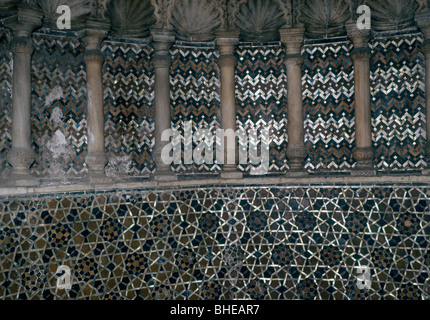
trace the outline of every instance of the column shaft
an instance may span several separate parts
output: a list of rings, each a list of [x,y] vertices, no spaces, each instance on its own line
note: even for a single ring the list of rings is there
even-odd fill
[[[172,61],[170,55],[170,49],[175,41],[175,31],[170,29],[156,28],[151,30],[153,40],[154,56],[152,63],[155,70],[155,98],[154,102],[155,142],[153,153],[153,157],[156,165],[156,173],[154,179],[157,181],[175,181],[179,179],[172,171],[169,163],[165,163],[162,158],[162,151],[169,143],[169,141],[162,141],[162,134],[167,130],[171,129],[171,115],[170,92],[170,70]]]
[[[87,71],[87,79],[88,101],[87,119],[88,125],[88,154],[99,153],[105,153],[104,121],[103,98],[102,73],[102,66],[101,61],[91,60],[89,55],[86,57],[87,65],[86,69]]]
[[[232,132],[237,133],[236,116],[235,78],[235,69],[237,65],[237,60],[235,56],[236,47],[239,43],[238,32],[234,31],[220,31],[216,33],[216,43],[220,53],[218,64],[220,71],[220,87],[221,93],[220,97],[221,111],[221,128],[225,134]],[[228,141],[223,141],[224,150],[223,151],[223,167],[220,176],[225,179],[239,179],[243,177],[243,174],[237,170],[237,161],[239,157],[237,139],[234,140],[234,146],[231,145],[232,139],[222,137]],[[236,163],[231,163],[230,159],[234,159]]]
[[[13,50],[13,106],[12,115],[13,119],[12,126],[12,147],[20,149],[31,149],[31,53],[33,50],[31,39],[21,39],[12,44]],[[23,46],[27,43],[26,47]]]
[[[371,111],[370,102],[370,65],[371,51],[368,46],[368,42],[370,37],[370,30],[358,28],[356,23],[350,23],[346,25],[348,36],[354,44],[354,48],[351,55],[354,65],[355,102],[355,139],[356,147],[353,152],[354,157],[357,161],[356,168],[351,175],[375,175],[376,171],[373,162],[375,157],[374,153],[372,135]]]
[[[87,126],[88,148],[86,160],[89,170],[90,183],[106,183],[112,181],[105,175],[105,167],[107,163],[107,157],[105,151],[104,120],[103,82],[102,65],[104,60],[104,56],[100,49],[102,41],[106,37],[108,28],[104,23],[93,21],[88,22],[89,27],[86,31],[85,40],[85,45],[86,49],[84,57],[86,63],[88,103],[87,108]]]
[[[154,103],[155,107],[155,148],[154,152],[157,169],[157,175],[164,174],[172,175],[170,165],[165,163],[162,161],[161,154],[164,147],[170,142],[160,140],[164,131],[171,129],[170,91],[170,57],[166,55],[167,56],[159,56],[155,57],[153,63],[155,67],[155,99]]]
[[[285,61],[287,72],[287,86],[288,114],[288,141],[287,156],[289,160],[289,170],[288,175],[296,175],[300,176],[308,174],[304,169],[304,162],[307,156],[307,149],[304,143],[304,119],[302,89],[302,72],[303,58],[301,55],[301,50],[304,38],[304,28],[290,28],[280,30],[281,40],[285,48],[287,56]]]
[[[41,12],[28,8],[24,5],[18,7],[17,20],[9,24],[13,31],[14,35],[11,45],[11,49],[13,54],[12,107],[12,148],[9,152],[8,157],[8,162],[13,167],[12,176],[7,183],[14,186],[36,186],[40,184],[40,180],[31,176],[30,171],[30,167],[34,163],[35,157],[32,148],[31,123],[31,58],[34,48],[31,36],[34,29],[40,26],[43,15]]]
[[[359,60],[354,62],[355,70],[355,106],[356,128],[356,144],[357,148],[367,148],[372,147],[371,122],[370,101],[370,82],[369,84],[370,75],[369,60]]]

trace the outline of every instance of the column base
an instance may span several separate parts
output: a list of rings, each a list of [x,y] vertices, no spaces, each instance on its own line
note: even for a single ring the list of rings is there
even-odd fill
[[[157,173],[154,175],[154,181],[161,182],[171,182],[178,181],[178,176],[171,171],[163,171],[159,172],[155,172]]]
[[[235,170],[230,170],[232,171],[222,171],[220,174],[220,178],[223,179],[242,179],[243,177],[243,173]]]
[[[377,175],[377,171],[376,169],[372,164],[368,163],[357,163],[356,167],[351,171],[351,176],[375,176]]]

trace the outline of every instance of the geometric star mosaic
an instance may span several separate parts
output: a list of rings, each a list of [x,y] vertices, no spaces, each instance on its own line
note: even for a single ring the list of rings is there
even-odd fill
[[[424,86],[425,70],[424,66],[425,60],[424,55],[420,50],[423,40],[421,34],[414,34],[373,40],[370,45],[372,50],[371,67],[371,105],[374,146],[376,153],[376,163],[379,170],[406,170],[421,169],[425,167],[427,162],[424,151],[426,133],[425,124],[425,90]]]
[[[288,187],[272,185],[256,187],[250,186],[121,191],[90,193],[31,195],[25,198],[0,198],[0,299],[158,299],[297,299],[302,300],[429,299],[430,245],[429,186],[344,185],[335,187],[325,187],[317,185]],[[71,289],[57,289],[58,269],[61,265],[70,268]],[[368,267],[370,284],[362,288],[358,267]]]

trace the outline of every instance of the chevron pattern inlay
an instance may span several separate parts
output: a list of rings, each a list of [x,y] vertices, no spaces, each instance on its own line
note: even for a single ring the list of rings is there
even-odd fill
[[[9,48],[8,33],[0,34],[0,53],[1,51],[0,60],[0,105],[1,103],[0,112],[0,171],[2,172],[8,165],[7,158],[7,154],[11,147],[12,113],[12,54]]]
[[[204,47],[200,48],[188,46],[185,44],[177,44],[172,48],[171,53],[173,60],[170,77],[171,81],[171,103],[172,125],[180,134],[179,139],[176,143],[181,143],[182,153],[184,152],[184,122],[189,121],[193,121],[193,132],[195,133],[197,129],[208,129],[215,138],[216,130],[220,128],[220,86],[219,69],[217,65],[218,53],[213,47]],[[215,172],[220,170],[220,165],[216,163],[216,148],[213,148],[214,156],[213,164],[192,164],[185,164],[184,155],[182,155],[182,164],[172,164],[172,168],[177,172]],[[214,140],[205,139],[204,143],[214,145]],[[193,150],[200,143],[193,140]]]
[[[303,88],[304,106],[306,115],[305,124],[305,142],[308,148],[308,156],[305,167],[311,171],[341,171],[350,170],[355,162],[352,155],[352,151],[355,145],[354,79],[353,64],[349,54],[352,46],[348,41],[327,44],[315,45],[306,45],[303,50],[304,61],[303,76]]]
[[[154,124],[153,120],[154,112],[153,106],[154,94],[154,71],[151,63],[153,51],[150,46],[132,43],[109,42],[105,41],[102,50],[105,56],[104,73],[105,128],[105,138],[106,152],[110,158],[119,157],[127,157],[131,164],[127,174],[134,176],[147,176],[155,170],[155,165],[151,154],[154,143]]]
[[[70,156],[61,160],[65,167],[63,172],[68,176],[81,176],[88,172],[85,161],[87,149],[87,134],[86,107],[87,101],[85,64],[83,60],[84,47],[79,39],[71,37],[56,37],[37,34],[33,36],[36,49],[32,59],[32,131],[33,147],[36,157],[35,163],[32,167],[32,174],[39,176],[47,175],[50,166],[54,165],[52,157],[47,156],[47,150],[46,145],[59,129],[65,137],[68,148],[72,150]],[[53,117],[53,111],[61,109],[62,116],[59,120]]]
[[[378,169],[386,171],[420,169],[426,166],[426,158],[423,150],[426,135],[425,124],[425,118],[424,57],[420,50],[423,40],[421,35],[410,35],[387,39],[378,40],[371,43],[372,54],[371,65],[371,100],[374,147],[376,151],[376,160]]]
[[[247,130],[257,130],[258,134],[258,139],[261,139],[261,130],[268,128],[270,133],[270,163],[269,170],[273,172],[280,171],[285,171],[288,167],[286,155],[287,145],[287,105],[286,72],[284,63],[285,53],[280,43],[273,43],[264,47],[244,43],[237,49],[238,65],[236,71],[237,127]],[[240,170],[245,171],[249,171],[253,163],[260,163],[258,159],[250,159],[247,165],[239,165]]]

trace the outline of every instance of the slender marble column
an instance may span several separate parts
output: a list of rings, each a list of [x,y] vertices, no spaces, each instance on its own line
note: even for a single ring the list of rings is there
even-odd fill
[[[281,41],[286,50],[287,83],[288,107],[288,141],[287,156],[289,159],[289,169],[288,175],[306,175],[307,173],[304,169],[304,161],[307,156],[307,149],[304,143],[304,120],[302,90],[302,72],[303,58],[301,54],[301,50],[304,38],[304,28],[280,29]]]
[[[237,65],[237,59],[235,55],[236,48],[239,43],[239,32],[233,31],[221,31],[216,33],[216,44],[220,52],[220,56],[218,60],[218,64],[220,69],[221,93],[221,128],[226,133],[236,134],[237,130],[236,123],[236,110],[235,87],[235,69]],[[223,169],[220,176],[225,179],[239,179],[243,177],[243,174],[237,170],[238,148],[237,139],[235,139],[233,147],[228,141],[223,143],[224,147],[224,160]],[[235,163],[232,163],[231,159],[235,158]]]
[[[424,38],[424,42],[421,49],[425,56],[425,80],[426,102],[426,132],[427,142],[425,148],[425,153],[427,157],[427,168],[421,172],[426,175],[430,175],[430,8],[427,11],[416,15],[416,19],[419,29],[423,32]]]
[[[88,103],[87,110],[88,152],[86,162],[89,168],[90,183],[103,183],[111,180],[106,177],[104,169],[107,163],[107,157],[105,151],[104,120],[103,89],[102,65],[104,60],[104,57],[100,49],[101,43],[107,35],[108,27],[102,23],[97,23],[93,22],[90,28],[86,29],[85,40],[86,49],[84,57],[86,63]]]
[[[376,175],[376,170],[373,162],[375,156],[373,146],[370,101],[370,65],[371,51],[368,45],[370,37],[370,30],[358,28],[355,22],[346,25],[348,36],[353,43],[354,48],[351,54],[354,65],[355,99],[355,121],[356,147],[353,152],[354,157],[357,161],[356,170],[353,170],[352,175]]]
[[[9,183],[16,186],[36,186],[40,184],[40,180],[33,177],[30,173],[30,166],[34,163],[35,157],[31,145],[31,56],[34,50],[34,46],[31,38],[31,34],[34,29],[41,25],[42,14],[40,12],[25,8],[19,8],[17,21],[9,25],[13,31],[14,36],[11,45],[11,49],[13,53],[13,83],[12,138],[12,148],[8,155],[9,164],[13,167],[12,176]]]
[[[155,145],[153,154],[156,165],[156,174],[154,178],[157,181],[174,181],[179,179],[172,171],[170,165],[164,162],[162,158],[162,151],[169,143],[169,141],[162,141],[162,134],[167,130],[171,129],[171,116],[170,93],[170,69],[172,61],[169,51],[175,40],[175,31],[168,29],[161,29],[155,28],[151,30],[155,55],[152,61],[155,71]]]

